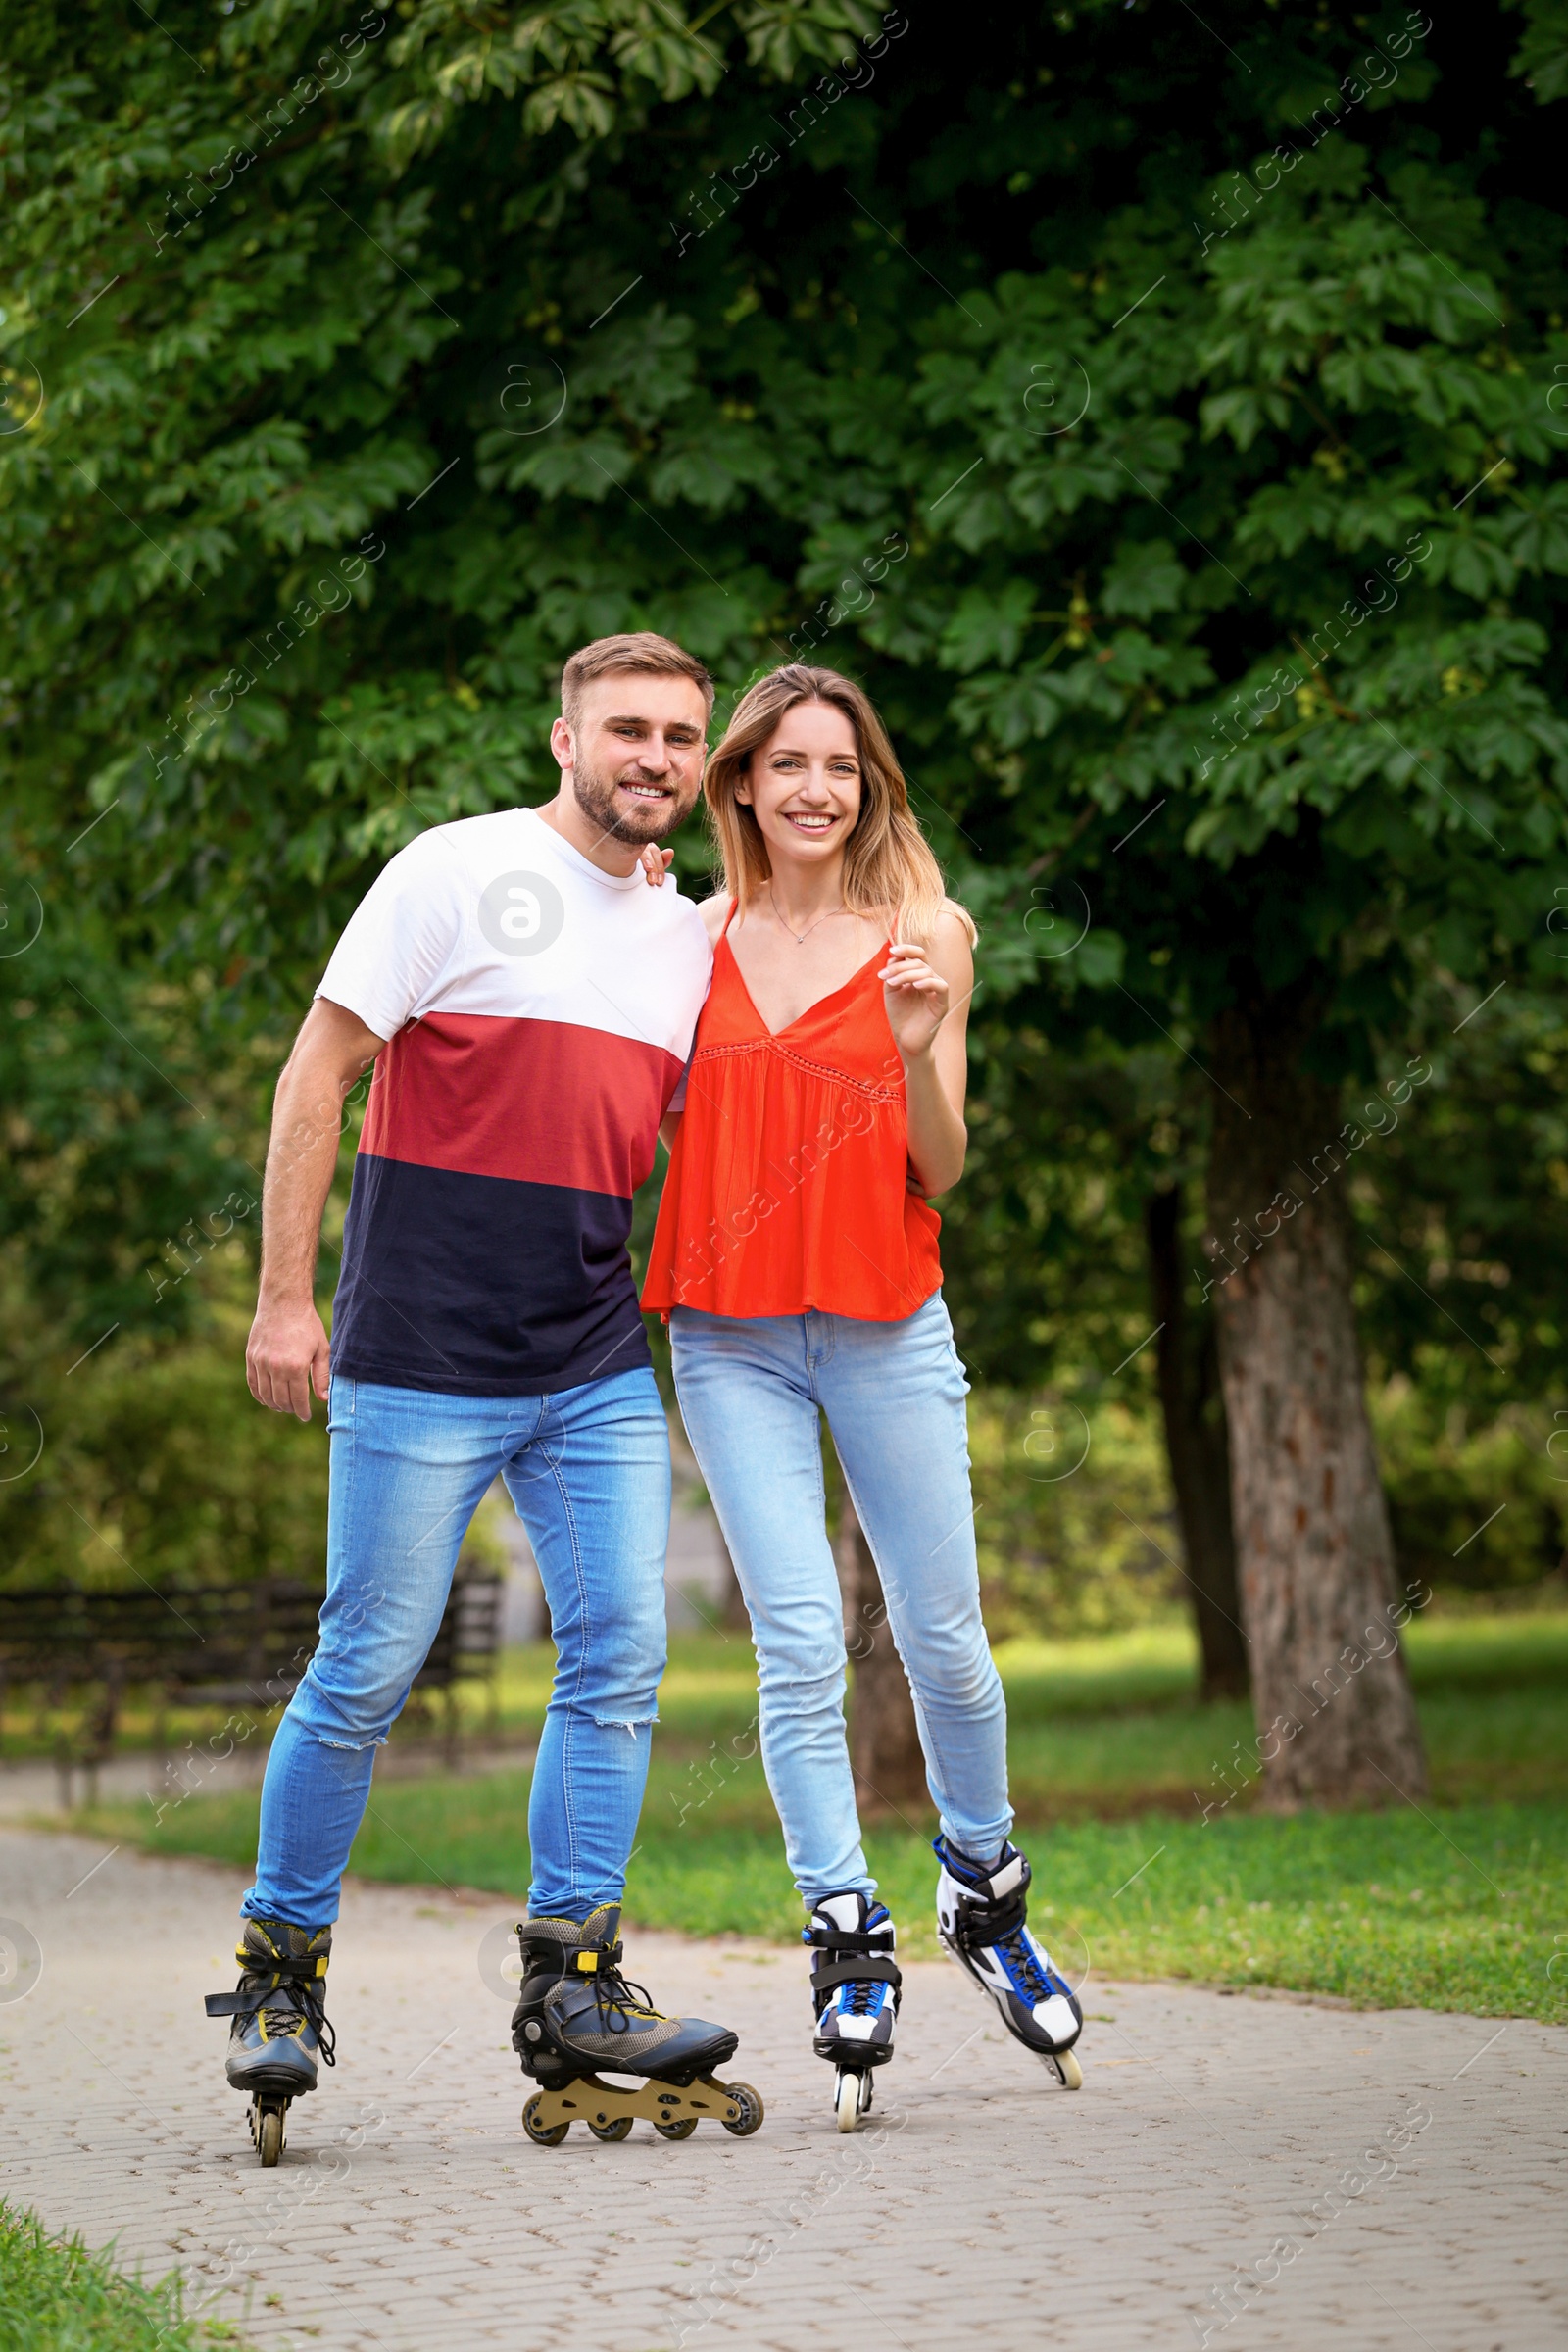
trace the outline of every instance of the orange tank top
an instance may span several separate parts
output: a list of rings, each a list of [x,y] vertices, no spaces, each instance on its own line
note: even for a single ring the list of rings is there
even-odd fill
[[[681,1123],[662,1199],[641,1303],[665,1315],[676,1304],[739,1318],[820,1310],[870,1321],[897,1321],[914,1313],[941,1285],[938,1213],[909,1189],[906,1084],[877,975],[888,952],[881,948],[850,980],[776,1034],[765,1029],[725,935],[717,945],[711,989],[699,1021]]]

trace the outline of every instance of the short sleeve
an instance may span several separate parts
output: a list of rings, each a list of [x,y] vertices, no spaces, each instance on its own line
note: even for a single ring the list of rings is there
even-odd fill
[[[664,1115],[680,1115],[685,1108],[691,1062],[689,1058],[682,1070],[673,1092],[665,1106]]]
[[[435,852],[429,835],[400,851],[375,881],[343,930],[316,994],[354,1012],[378,1036],[389,1041],[422,1008],[459,942],[462,922],[447,859]]]

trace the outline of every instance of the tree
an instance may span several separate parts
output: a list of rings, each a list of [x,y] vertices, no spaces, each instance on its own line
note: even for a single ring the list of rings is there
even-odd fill
[[[1182,1192],[1170,1185],[1148,1196],[1146,1211],[1160,1409],[1179,1514],[1201,1662],[1201,1690],[1205,1699],[1246,1695],[1250,1687],[1248,1642],[1241,1620],[1231,1498],[1230,1446],[1225,1401],[1220,1382],[1214,1318],[1188,1306],[1182,1255]]]
[[[1344,1169],[1373,1115],[1341,1110],[1405,1086],[1440,974],[1454,1019],[1542,957],[1568,771],[1559,612],[1568,531],[1556,368],[1568,368],[1560,203],[1546,104],[1564,84],[1557,12],[1454,28],[1400,8],[1339,24],[1308,8],[984,10],[962,27],[821,7],[737,7],[694,29],[667,7],[459,11],[438,0],[342,34],[315,8],[255,7],[213,24],[193,0],[130,33],[102,11],[22,13],[3,153],[14,224],[5,332],[12,404],[0,501],[15,863],[65,904],[64,843],[102,815],[76,894],[138,968],[199,973],[248,1006],[299,1001],[347,906],[385,855],[425,822],[540,792],[554,668],[574,640],[639,621],[671,628],[716,662],[729,690],[789,647],[856,668],[885,706],[938,846],[986,926],[986,1016],[1093,1041],[1173,1040],[1213,1099],[1204,1287],[1217,1312],[1240,1567],[1269,1787],[1283,1803],[1419,1790],[1420,1745],[1398,1656],[1342,1663],[1393,1596],[1392,1562],[1361,1392]],[[1088,927],[1046,970],[1027,928],[1050,891],[1083,898]],[[1315,1713],[1292,1691],[1349,1676]]]
[[[1160,1414],[1180,1533],[1182,1588],[1194,1612],[1205,1697],[1245,1695],[1249,1680],[1230,1517],[1228,1449],[1212,1308],[1186,1297],[1186,1205],[1202,1170],[1206,1113],[1184,1062],[1161,1042],[1123,1048],[1094,1030],[1082,1041],[993,1014],[976,1020],[970,1156],[963,1187],[945,1209],[943,1252],[970,1365],[978,1379],[1016,1385],[1049,1379],[1069,1366],[1106,1398],[1147,1396]]]

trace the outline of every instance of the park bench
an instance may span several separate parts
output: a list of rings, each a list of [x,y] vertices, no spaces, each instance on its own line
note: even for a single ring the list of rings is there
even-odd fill
[[[286,1703],[317,1646],[321,1591],[299,1580],[272,1578],[242,1585],[197,1587],[163,1595],[150,1589],[98,1591],[60,1587],[0,1591],[0,1728],[11,1693],[29,1689],[35,1695],[40,1725],[75,1710],[76,1721],[57,1725],[54,1748],[63,1803],[70,1807],[75,1771],[85,1773],[88,1803],[95,1800],[98,1768],[110,1755],[126,1695],[137,1689],[152,1696],[156,1752],[168,1754],[167,1714],[170,1706],[225,1706],[260,1721]],[[439,1628],[414,1688],[416,1693],[441,1691],[445,1698],[445,1746],[450,1761],[457,1751],[456,1685],[464,1680],[489,1679],[493,1729],[504,1581],[493,1571],[464,1571],[455,1580]]]

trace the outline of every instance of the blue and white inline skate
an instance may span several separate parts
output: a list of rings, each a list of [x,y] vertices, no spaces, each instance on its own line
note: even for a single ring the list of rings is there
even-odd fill
[[[858,1890],[821,1896],[813,1906],[802,1941],[811,1950],[811,1992],[815,2019],[814,2051],[836,2066],[835,2112],[839,2132],[851,2132],[870,2107],[873,2071],[892,2058],[902,1977],[895,1960],[896,1931],[885,1905]]]
[[[941,1864],[937,1901],[937,1930],[942,1943],[994,2004],[1012,2035],[1050,2066],[1066,2088],[1078,2089],[1084,2078],[1073,2048],[1082,2030],[1083,2014],[1076,1996],[1026,1923],[1030,1866],[1024,1855],[1009,1842],[990,1867],[975,1863],[940,1837],[932,1842]]]

